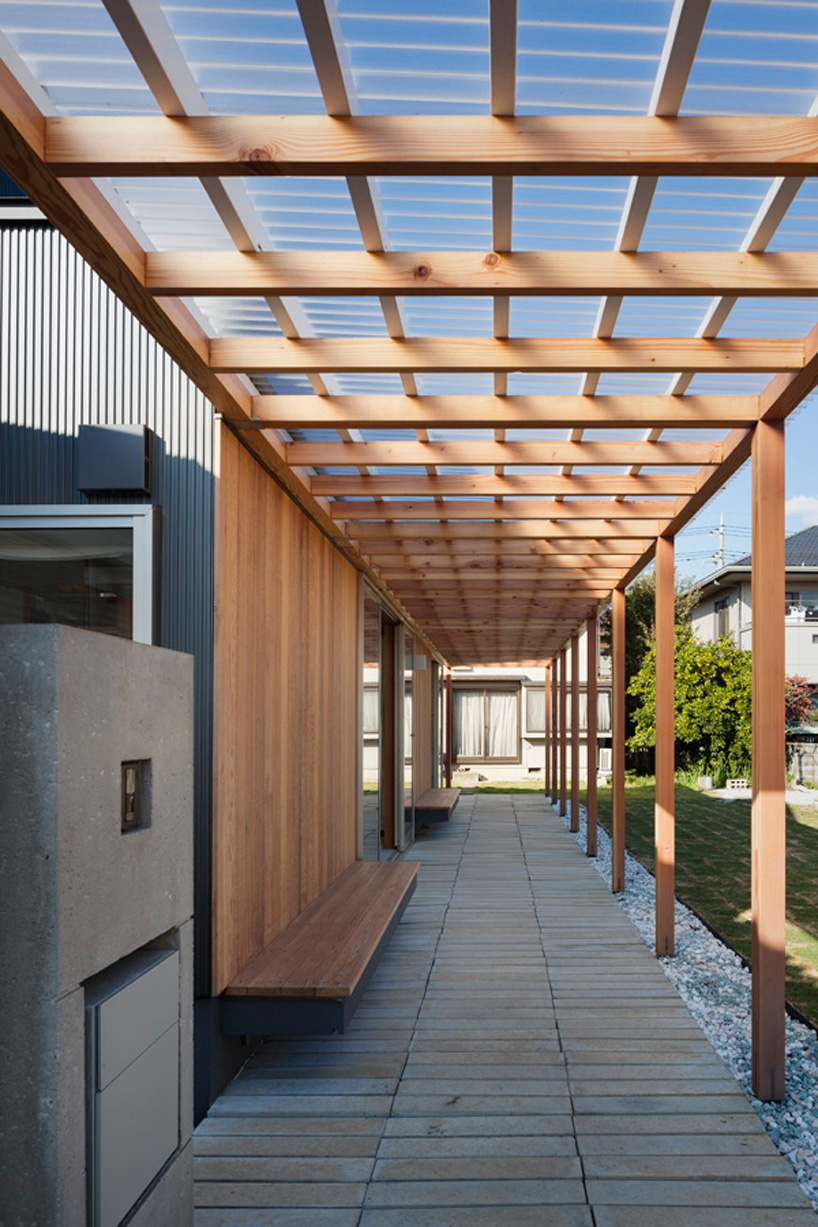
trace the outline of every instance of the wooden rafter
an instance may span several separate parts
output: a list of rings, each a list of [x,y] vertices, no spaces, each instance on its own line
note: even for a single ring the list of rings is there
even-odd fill
[[[662,519],[673,520],[677,504],[651,500],[635,502],[576,500],[556,502],[552,500],[546,501],[506,500],[500,503],[451,500],[444,502],[369,501],[363,502],[349,500],[331,503],[331,511],[337,518],[349,521],[470,520],[498,519],[503,520],[562,520],[615,519],[619,520]]]
[[[722,457],[721,444],[694,440],[650,443],[597,440],[579,443],[568,443],[533,441],[510,441],[504,442],[471,440],[422,443],[400,442],[335,443],[331,442],[294,442],[286,446],[286,454],[291,465],[352,466],[364,464],[376,466],[461,465],[471,466],[510,465],[555,465],[620,466],[632,463],[661,466],[674,465],[717,465]]]
[[[803,366],[804,344],[802,339],[737,338],[708,340],[681,338],[641,338],[593,339],[515,338],[508,340],[475,337],[386,339],[378,338],[347,338],[291,340],[275,338],[225,337],[210,341],[210,364],[217,373],[263,374],[275,371],[301,374],[326,371],[354,373],[396,373],[403,369],[430,372],[475,372],[500,370],[534,372],[578,372],[592,369],[625,372],[673,372],[682,368],[726,373],[795,372]]]
[[[270,295],[323,296],[399,295],[404,296],[570,296],[574,295],[683,296],[719,295],[765,297],[818,296],[818,255],[810,252],[587,252],[583,251],[447,252],[261,252],[148,253],[146,264],[146,284],[156,296],[261,297]]]
[[[260,429],[361,428],[524,428],[571,429],[578,427],[617,429],[661,426],[718,428],[752,424],[758,417],[758,396],[723,395],[701,396],[485,396],[404,396],[396,395],[331,396],[287,395],[253,397],[252,419],[244,428]]]
[[[636,477],[620,474],[577,474],[567,477],[550,472],[537,474],[507,473],[501,476],[470,473],[439,475],[431,478],[415,473],[388,475],[378,474],[362,479],[344,474],[318,473],[311,478],[311,490],[317,495],[350,498],[373,497],[394,497],[435,498],[469,496],[499,498],[609,496],[643,498],[651,496],[688,496],[696,493],[703,478],[700,470],[695,474],[677,472],[643,473]]]
[[[46,123],[45,159],[54,173],[62,177],[292,175],[301,176],[604,175],[812,177],[818,169],[818,123],[814,118],[749,116],[687,116],[679,118],[612,116],[377,116],[331,117],[303,116],[215,116],[174,119],[148,116],[53,117]]]

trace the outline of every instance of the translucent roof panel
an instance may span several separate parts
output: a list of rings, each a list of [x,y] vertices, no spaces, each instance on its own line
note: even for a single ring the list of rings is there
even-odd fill
[[[818,180],[807,180],[803,184],[769,245],[769,250],[794,251],[818,251]]]
[[[712,300],[708,298],[677,298],[629,297],[624,300],[619,315],[615,332],[616,336],[676,337],[695,337],[700,324]]]
[[[804,337],[818,321],[818,299],[789,299],[779,300],[772,304],[769,299],[755,299],[747,298],[738,300],[722,330],[722,335],[738,337],[753,336],[790,337]]]
[[[739,249],[769,188],[769,180],[662,178],[659,182],[640,246],[641,250],[670,250],[735,251]]]
[[[408,335],[420,337],[429,336],[474,336],[491,337],[493,332],[493,310],[491,300],[487,298],[467,297],[450,298],[446,297],[435,298],[406,297],[403,303]]]
[[[112,179],[112,184],[120,198],[158,250],[179,251],[221,251],[230,249],[233,245],[228,233],[200,181],[196,179],[176,178],[158,179]]]
[[[320,337],[388,336],[388,334],[382,310],[376,298],[316,298],[303,299],[302,306],[304,315],[310,324],[315,336]]]
[[[564,178],[560,179],[517,177],[514,183],[513,228],[513,248],[517,250],[609,250],[613,248],[627,197],[629,181],[617,178]]]
[[[387,247],[394,250],[464,250],[477,249],[492,250],[492,236],[491,182],[487,179],[418,179],[410,178],[380,178],[372,181],[379,203],[384,224]]]
[[[433,0],[413,0],[412,4],[396,6],[387,0],[339,0],[337,7],[349,61],[357,104],[362,114],[454,114],[485,113],[489,105],[489,45],[485,3],[475,0],[445,0],[445,5]]]
[[[614,4],[609,0],[575,0],[569,5],[543,5],[541,0],[519,0],[517,111],[521,114],[560,113],[605,113],[638,114],[647,111],[672,9],[673,0],[631,0],[626,4]]]
[[[225,4],[223,0],[174,0],[163,5],[165,15],[210,110],[217,114],[324,113],[325,108],[295,0],[242,0],[236,4]]]
[[[56,0],[52,3],[22,3],[18,0],[0,0],[0,29],[62,114],[157,114],[159,108],[106,10],[100,0]]]
[[[198,309],[211,326],[216,335],[245,336],[281,336],[281,331],[267,303],[262,299],[234,299],[230,298],[210,299],[196,298],[195,302]]]
[[[692,114],[805,114],[818,92],[818,5],[805,0],[713,0],[685,96],[682,112]]]
[[[587,337],[591,335],[598,312],[599,300],[595,298],[512,298],[510,305],[510,335],[514,337]]]
[[[346,182],[341,179],[306,179],[277,177],[273,178],[249,178],[243,182],[265,227],[273,248],[283,250],[310,250],[325,248],[353,250],[363,250],[363,244]]]

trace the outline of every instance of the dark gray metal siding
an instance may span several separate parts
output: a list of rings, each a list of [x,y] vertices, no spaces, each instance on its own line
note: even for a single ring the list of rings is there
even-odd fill
[[[195,655],[195,781],[197,977],[200,992],[208,992],[209,968],[213,637],[213,492],[214,413],[211,405],[60,234],[45,226],[0,226],[0,502],[6,504],[75,504],[152,501],[162,512],[160,645]],[[153,498],[85,497],[76,488],[76,440],[80,423],[147,424],[156,434]]]

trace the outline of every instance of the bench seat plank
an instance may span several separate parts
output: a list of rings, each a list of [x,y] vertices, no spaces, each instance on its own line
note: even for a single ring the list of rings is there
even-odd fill
[[[416,808],[424,810],[441,810],[452,811],[460,796],[462,790],[458,788],[447,789],[442,788],[427,789],[416,801]]]
[[[396,914],[405,904],[414,889],[418,868],[417,863],[397,861],[380,862],[354,862],[280,934],[233,979],[224,992],[229,996],[264,998],[339,999],[352,997]]]

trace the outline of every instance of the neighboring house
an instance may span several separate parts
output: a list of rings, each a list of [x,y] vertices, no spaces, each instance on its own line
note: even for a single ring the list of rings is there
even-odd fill
[[[818,525],[787,537],[786,543],[785,607],[782,612],[785,623],[787,674],[804,676],[812,687],[818,692]],[[752,643],[751,554],[707,577],[702,583],[699,600],[692,614],[692,630],[703,640],[711,642],[729,633],[739,647],[750,650]]]

